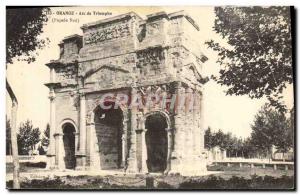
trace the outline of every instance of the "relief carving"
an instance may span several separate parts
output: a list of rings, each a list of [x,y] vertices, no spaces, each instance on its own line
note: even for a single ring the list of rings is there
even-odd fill
[[[172,49],[174,50],[170,52],[170,58],[173,63],[173,66],[176,67],[180,67],[184,65],[184,61],[189,57],[189,53],[185,50],[180,48],[174,48],[176,49]]]
[[[160,28],[159,24],[155,23],[151,23],[147,25],[147,33],[148,35],[152,35],[156,34],[160,31],[159,27]]]
[[[137,27],[136,31],[137,31],[136,35],[137,33],[137,37],[140,43],[141,42],[142,42],[146,36],[146,26],[147,25],[143,24],[141,25],[138,27]]]
[[[66,67],[61,67],[56,69],[56,77],[58,82],[61,82],[62,85],[75,84],[76,84],[77,70],[78,69],[74,66],[64,66]]]
[[[128,55],[124,57],[122,61],[123,65],[135,63],[136,59],[135,61],[135,55]]]
[[[157,65],[161,64],[161,62],[164,58],[163,49],[161,47],[157,47],[155,48],[150,48],[145,50],[139,51],[137,53],[138,62],[137,63],[137,67],[141,68],[141,67],[149,65]]]
[[[128,23],[123,23],[125,24],[122,24],[111,26],[104,28],[102,28],[94,32],[89,33],[89,34],[84,38],[85,44],[91,44],[99,42],[103,42],[103,41],[115,39],[125,37],[130,35],[130,28]]]

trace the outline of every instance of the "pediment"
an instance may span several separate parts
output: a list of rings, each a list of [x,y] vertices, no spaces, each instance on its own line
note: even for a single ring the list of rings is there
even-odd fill
[[[90,83],[101,82],[104,84],[108,84],[119,83],[130,78],[130,76],[129,71],[117,66],[107,65],[102,65],[101,67],[94,69],[92,69],[86,72],[84,78],[85,76],[85,83]]]

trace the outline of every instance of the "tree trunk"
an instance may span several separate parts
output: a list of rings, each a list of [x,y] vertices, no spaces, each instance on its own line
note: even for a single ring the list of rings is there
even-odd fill
[[[11,146],[12,150],[13,168],[13,187],[14,189],[18,189],[20,188],[19,175],[19,165],[18,152],[17,135],[16,124],[17,114],[18,104],[17,99],[7,80],[6,81],[6,88],[10,97],[12,101],[11,116]]]

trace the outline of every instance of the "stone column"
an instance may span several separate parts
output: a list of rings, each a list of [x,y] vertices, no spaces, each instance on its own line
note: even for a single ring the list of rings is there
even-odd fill
[[[184,147],[184,141],[185,137],[183,127],[183,122],[184,118],[183,113],[184,108],[179,109],[176,107],[176,111],[174,117],[174,142],[173,146],[174,146],[173,150],[171,154],[171,168],[170,173],[177,173],[181,171],[182,155],[182,154],[184,150],[183,145]],[[185,94],[185,90],[182,86],[180,82],[178,82],[175,89],[177,96],[177,101],[176,99],[177,104],[176,106],[181,103],[180,102],[180,97],[182,97],[182,94]]]
[[[127,137],[124,132],[123,134],[122,132],[121,142],[122,140],[122,154],[121,167],[125,167],[126,155],[126,141]]]
[[[52,66],[50,69],[50,82],[53,83],[55,82],[55,70]]]
[[[167,166],[165,172],[166,173],[168,173],[171,169],[171,158],[172,150],[173,142],[173,138],[172,133],[173,135],[173,130],[172,128],[168,128],[164,130],[168,131],[167,132],[167,140],[168,138],[167,142],[168,146],[167,157]]]
[[[47,167],[48,169],[52,169],[55,168],[56,161],[55,158],[55,146],[56,146],[55,142],[55,138],[54,136],[56,132],[55,125],[56,127],[55,118],[55,94],[53,88],[51,88],[50,91],[49,100],[50,98],[50,133],[49,144],[49,148],[47,152]]]
[[[136,142],[137,146],[136,150],[137,154],[136,153],[137,159],[137,168],[139,173],[146,173],[148,172],[147,163],[147,154],[146,141],[145,137],[146,131],[146,129],[137,129],[136,132],[136,138],[137,138]]]
[[[121,167],[123,167],[125,171],[126,169],[126,165],[127,167],[126,160],[128,159],[126,159],[128,155],[128,147],[127,143],[128,135],[128,111],[127,109],[123,109],[123,113],[122,130],[122,158]]]
[[[96,146],[97,140],[97,138],[95,134],[96,133],[94,119],[94,113],[90,113],[88,118],[87,127],[87,136],[88,140],[87,145],[86,166],[89,166],[85,168],[87,169],[87,168],[91,171],[95,170],[97,171],[101,170],[100,161],[100,157],[98,149]]]
[[[136,149],[136,131],[135,131],[137,128],[137,118],[136,113],[137,115],[137,111],[136,107],[132,107],[128,113],[130,114],[130,123],[131,123],[129,131],[130,131],[130,140],[129,138],[130,146],[129,150],[128,158],[127,160],[128,164],[126,168],[126,172],[130,172],[133,173],[137,172],[137,168]],[[132,86],[131,93],[131,98],[132,98],[137,94],[137,90],[135,86]]]
[[[194,151],[194,155],[199,156],[203,150],[204,148],[204,135],[202,131],[201,112],[202,107],[200,104],[201,98],[200,94],[197,93],[196,100],[197,103],[196,108],[193,114],[194,127],[193,130],[193,138],[194,146],[193,144]]]
[[[64,150],[63,139],[63,133],[61,132],[57,132],[54,134],[55,140],[55,154],[56,158],[55,159],[55,163],[56,169],[63,170],[65,169],[65,165],[63,157],[63,153],[62,151]]]
[[[81,92],[79,95],[80,101],[80,105],[79,122],[80,126],[79,131],[79,151],[76,155],[76,162],[77,160],[76,169],[79,170],[83,170],[85,169],[86,161],[86,141],[87,143],[86,136],[86,101],[85,94]]]

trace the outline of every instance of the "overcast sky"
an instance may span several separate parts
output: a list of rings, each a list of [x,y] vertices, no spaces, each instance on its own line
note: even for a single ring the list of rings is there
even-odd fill
[[[187,11],[200,27],[200,36],[196,39],[203,47],[203,51],[209,59],[205,64],[204,69],[205,74],[208,75],[217,73],[219,68],[216,62],[216,53],[206,48],[204,41],[211,39],[220,40],[220,37],[213,32],[212,28],[214,21],[214,16],[213,7],[198,7],[194,6],[192,7],[89,7],[67,8],[53,8],[52,11],[62,10],[91,11],[112,12],[112,16],[77,16],[74,18],[79,18],[79,23],[52,23],[52,16],[44,28],[44,32],[40,37],[48,37],[51,41],[49,45],[39,52],[39,56],[35,62],[31,64],[24,62],[16,62],[8,67],[7,74],[8,79],[15,92],[19,102],[18,123],[23,122],[28,119],[32,120],[34,125],[44,130],[49,120],[49,109],[48,88],[43,85],[49,81],[49,69],[44,65],[52,59],[58,59],[59,55],[58,43],[66,36],[73,34],[83,34],[80,28],[83,24],[96,21],[105,18],[133,11],[142,17],[155,12],[164,11],[168,13],[183,10]],[[226,132],[231,132],[237,136],[246,137],[250,135],[251,129],[250,125],[253,122],[254,116],[259,109],[266,101],[265,99],[254,100],[244,96],[225,96],[224,90],[227,88],[222,87],[211,81],[205,85],[205,90],[204,94],[205,98],[205,127],[209,126],[214,130],[222,129]],[[289,86],[285,93],[285,101],[289,108],[293,103],[292,86]],[[59,19],[70,17],[68,16],[54,16]],[[7,98],[7,108],[9,108],[11,102]],[[7,109],[7,116],[11,113]]]

